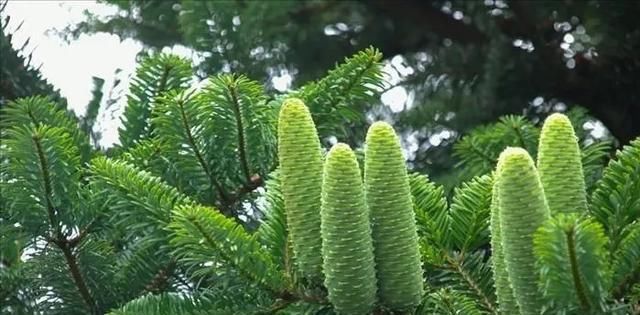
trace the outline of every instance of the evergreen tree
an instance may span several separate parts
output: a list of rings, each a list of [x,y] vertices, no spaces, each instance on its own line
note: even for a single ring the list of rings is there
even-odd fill
[[[610,145],[606,143],[580,144],[588,206],[586,213],[557,215],[547,219],[542,200],[546,199],[531,157],[536,155],[540,128],[525,117],[512,116],[474,131],[458,142],[456,157],[468,179],[450,191],[417,172],[406,175],[397,140],[388,124],[374,124],[364,155],[365,179],[361,175],[355,153],[340,144],[325,160],[325,174],[309,172],[306,179],[287,174],[287,162],[311,163],[317,167],[323,145],[331,135],[342,138],[351,123],[365,123],[361,110],[382,84],[379,52],[371,47],[347,59],[319,80],[284,94],[273,94],[253,80],[239,74],[218,74],[194,88],[178,83],[170,89],[157,89],[164,69],[178,67],[186,61],[174,56],[157,54],[142,62],[129,97],[131,107],[143,106],[144,115],[129,115],[120,135],[133,140],[104,153],[93,148],[80,120],[50,98],[33,96],[17,99],[2,109],[0,157],[0,313],[17,314],[263,314],[392,313],[394,309],[375,293],[410,286],[406,310],[415,307],[415,314],[493,314],[517,309],[514,305],[500,305],[516,300],[522,315],[537,310],[568,314],[635,313],[640,297],[638,261],[640,251],[639,198],[640,139],[630,142],[604,167]],[[320,230],[311,231],[320,242],[324,282],[303,276],[293,228],[298,223],[289,208],[292,198],[312,214],[320,197]],[[376,267],[375,262],[393,258],[393,243],[413,251],[394,262],[410,272],[407,276]],[[300,141],[314,154],[309,161],[292,160],[303,149],[279,149],[286,139]],[[499,239],[509,282],[513,287],[513,299],[505,295],[499,251],[488,249]],[[400,220],[411,225],[414,216],[416,227],[394,233],[374,233],[376,226],[393,226]],[[516,140],[523,148],[501,161],[496,172],[490,173],[501,151]],[[185,73],[169,71],[166,82],[182,82]],[[277,116],[294,109],[293,122],[284,125]],[[294,124],[306,133],[296,138],[284,131]],[[372,218],[384,206],[399,213]],[[389,187],[379,186],[378,176],[389,176]],[[315,190],[306,201],[300,190]],[[318,196],[317,183],[324,181]]]
[[[369,115],[392,120],[400,135],[418,142],[418,149],[409,156],[412,168],[429,174],[441,183],[455,169],[449,156],[456,139],[479,125],[492,122],[506,114],[525,114],[534,120],[542,119],[555,108],[587,108],[623,145],[640,134],[640,109],[637,105],[638,91],[640,37],[637,33],[637,17],[640,13],[640,4],[636,1],[524,1],[508,0],[464,1],[459,0],[407,1],[241,1],[139,0],[131,1],[101,0],[113,5],[116,12],[106,18],[88,14],[86,20],[68,29],[72,37],[85,33],[108,32],[141,41],[151,51],[179,44],[201,52],[204,60],[199,66],[203,77],[220,71],[241,72],[269,83],[271,78],[285,74],[292,75],[294,89],[319,76],[339,58],[371,45],[381,48],[390,62],[388,72],[398,78],[396,92],[406,88],[408,102],[402,112],[396,113],[377,102],[368,104]],[[348,143],[356,146],[363,137],[355,136]]]

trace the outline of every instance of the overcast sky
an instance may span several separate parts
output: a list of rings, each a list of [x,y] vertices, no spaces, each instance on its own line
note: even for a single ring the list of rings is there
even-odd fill
[[[123,69],[123,79],[135,69],[135,56],[141,48],[140,44],[132,40],[120,41],[117,36],[107,34],[81,35],[79,39],[68,44],[53,31],[60,30],[71,23],[80,22],[83,18],[82,11],[87,10],[97,14],[111,14],[115,11],[112,7],[92,1],[28,1],[10,0],[7,5],[5,14],[10,16],[9,31],[15,30],[22,22],[20,29],[14,33],[12,43],[14,47],[20,47],[26,40],[30,39],[25,52],[33,52],[32,64],[41,66],[40,70],[45,78],[56,87],[67,100],[70,108],[79,115],[83,115],[91,98],[92,75],[112,81],[116,69]],[[104,144],[115,141],[117,134],[117,122],[105,125]]]
[[[33,51],[33,64],[40,65],[42,74],[56,87],[60,89],[63,96],[67,98],[71,109],[80,114],[84,114],[85,106],[91,100],[92,76],[98,76],[106,79],[112,77],[116,69],[120,68],[126,71],[135,68],[135,55],[141,49],[141,45],[131,40],[120,41],[117,36],[107,34],[83,35],[76,41],[67,44],[51,30],[62,29],[69,24],[81,21],[83,17],[82,13],[85,9],[98,14],[109,14],[115,11],[107,5],[100,4],[90,1],[28,1],[10,0],[6,8],[6,12],[11,18],[8,30],[13,30],[22,22],[22,27],[13,35],[13,47],[21,46],[23,42],[30,38],[26,51]]]

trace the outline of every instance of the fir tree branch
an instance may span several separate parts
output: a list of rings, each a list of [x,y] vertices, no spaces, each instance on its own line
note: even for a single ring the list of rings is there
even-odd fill
[[[471,289],[482,299],[482,302],[487,309],[491,311],[491,313],[496,314],[497,312],[496,306],[492,303],[490,298],[486,295],[480,287],[464,269],[461,261],[465,257],[461,256],[460,261],[446,254],[446,261],[450,264],[449,269],[451,269],[460,275]]]
[[[571,271],[574,282],[576,293],[582,309],[585,310],[589,310],[591,307],[589,300],[585,292],[584,284],[582,282],[582,278],[579,270],[575,248],[575,231],[573,228],[565,233],[567,240],[568,253],[571,266]]]
[[[228,206],[232,205],[242,199],[244,195],[251,192],[264,184],[264,180],[262,176],[255,174],[249,178],[249,181],[239,188],[229,196],[228,195],[227,202]]]
[[[158,271],[147,285],[145,285],[143,293],[149,292],[155,294],[161,293],[165,290],[168,280],[173,274],[173,272],[176,267],[176,261],[172,258],[167,265],[159,270]]]
[[[162,93],[165,89],[169,74],[173,67],[172,65],[165,65],[165,67],[160,79],[158,90],[159,92],[158,94]]]
[[[621,283],[616,286],[613,290],[613,295],[616,299],[620,299],[624,298],[625,294],[627,294],[627,288],[635,283],[640,283],[640,264],[630,273],[625,277]]]
[[[31,110],[27,110],[27,113],[30,118],[31,119],[33,123],[36,127],[40,125],[39,123],[34,116],[33,112]]]
[[[492,165],[495,164],[496,160],[492,158],[478,148],[477,148],[475,144],[471,143],[470,148],[472,151],[474,153],[481,157],[484,160]]]
[[[294,302],[295,302],[295,299],[287,298],[281,298],[277,300],[270,306],[265,310],[256,312],[255,315],[260,315],[277,314],[277,312],[284,309]]]
[[[67,240],[67,243],[71,246],[69,247],[74,247],[85,238],[88,234],[93,225],[94,224],[95,224],[97,220],[95,218],[89,222],[86,226],[79,231],[78,235],[74,237]]]
[[[228,201],[228,197],[226,193],[221,186],[215,179],[203,157],[198,146],[197,145],[191,131],[191,127],[189,124],[184,108],[184,104],[182,101],[178,101],[177,103],[180,110],[181,119],[189,144],[194,152],[199,163],[211,182],[211,187],[216,189],[217,193],[225,204],[225,209]]]
[[[519,145],[521,147],[526,149],[527,147],[524,139],[520,129],[518,126],[512,125],[510,125],[512,129],[513,129],[517,136]]]
[[[53,242],[60,248],[63,253],[73,280],[77,287],[79,292],[92,314],[99,314],[96,304],[79,269],[75,255],[73,254],[71,245],[62,232],[55,212],[55,208],[52,202],[52,194],[51,179],[47,162],[41,142],[41,138],[35,134],[32,138],[36,148],[37,153],[44,184],[46,205],[49,219],[51,225],[54,230],[55,236]]]
[[[64,237],[59,227],[59,223],[56,216],[55,212],[55,208],[51,200],[52,190],[49,170],[44,153],[41,142],[41,138],[37,135],[33,135],[32,139],[36,148],[37,153],[44,184],[46,205],[48,217],[52,228],[54,229],[55,236],[54,240],[61,241],[65,238]]]
[[[77,287],[82,297],[89,308],[91,313],[96,315],[100,314],[97,307],[95,302],[88,288],[80,271],[78,266],[76,257],[68,243],[64,242],[56,243],[62,251],[72,276],[73,280]]]
[[[369,59],[364,67],[358,72],[356,76],[353,76],[346,86],[345,91],[350,91],[354,88],[358,81],[360,81],[368,71],[372,68],[376,66],[376,61],[373,59]],[[330,108],[334,108],[337,104],[338,100],[338,98],[336,98],[336,103],[330,105]]]
[[[156,95],[160,95],[164,92],[165,92],[167,81],[170,73],[173,68],[173,65],[166,65],[167,64],[163,65],[165,66],[160,78]],[[138,136],[139,139],[144,139],[149,138],[152,136],[153,130],[153,125],[149,125],[147,129],[147,133],[144,137]]]
[[[232,100],[232,107],[234,114],[237,126],[238,136],[238,149],[241,166],[246,177],[247,183],[251,183],[251,177],[249,165],[246,152],[247,148],[245,142],[244,133],[243,118],[240,111],[240,104],[239,104],[237,92],[235,84],[229,86],[229,90]]]
[[[228,255],[223,251],[218,251],[218,253],[222,258],[224,260],[231,265],[242,274],[249,279],[253,279],[263,288],[267,291],[275,295],[279,294],[278,293],[278,289],[272,287],[268,285],[264,282],[259,279],[256,279],[252,273],[245,270],[238,265],[234,259]],[[210,237],[206,230],[200,223],[198,220],[191,220],[191,224],[195,227],[208,245],[213,248],[219,248],[218,243]]]

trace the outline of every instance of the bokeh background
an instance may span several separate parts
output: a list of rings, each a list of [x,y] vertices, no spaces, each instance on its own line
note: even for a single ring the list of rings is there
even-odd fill
[[[431,174],[432,178],[444,182],[457,164],[452,155],[452,144],[465,134],[506,114],[524,115],[535,123],[553,111],[579,111],[592,117],[579,127],[596,139],[606,138],[621,146],[640,134],[640,1],[599,1],[595,0],[527,1],[486,0],[482,1],[212,1],[173,0],[94,1],[2,1],[0,104],[18,97],[40,93],[49,94],[63,102],[79,116],[95,115],[92,126],[94,143],[106,150],[118,142],[117,130],[125,104],[129,81],[141,56],[160,52],[171,52],[191,59],[200,79],[221,72],[239,72],[261,81],[274,93],[283,92],[320,77],[345,57],[370,46],[378,48],[385,55],[384,67],[387,83],[378,101],[368,104],[367,121],[382,119],[393,123],[402,136],[405,153],[411,169]]]

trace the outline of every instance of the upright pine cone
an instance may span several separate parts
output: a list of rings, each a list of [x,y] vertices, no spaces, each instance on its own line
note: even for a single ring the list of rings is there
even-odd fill
[[[499,167],[494,174],[492,194],[490,224],[492,260],[492,269],[498,304],[499,314],[505,315],[516,314],[520,314],[509,279],[504,259],[504,251],[502,245],[502,233],[500,227],[499,204],[498,181],[497,174],[500,172]]]
[[[360,169],[354,153],[347,144],[336,144],[330,151],[325,161],[322,194],[321,224],[323,267],[325,278],[325,285],[328,291],[328,297],[337,312],[341,314],[368,314],[372,311],[376,297],[376,283],[373,252],[369,215],[365,204]]]
[[[322,179],[322,155],[320,143],[313,120],[307,108],[301,100],[292,98],[284,101],[279,115],[278,130],[278,146],[281,182],[289,236],[292,242],[295,261],[300,271],[303,275],[312,279],[322,279],[322,265],[320,229],[320,203]]]
[[[420,303],[423,293],[423,271],[421,265],[416,224],[407,172],[399,141],[393,129],[389,124],[382,122],[376,122],[369,128],[366,139],[365,160],[365,194],[371,217],[372,225],[372,236],[374,245],[379,295],[382,304],[394,310],[401,311],[409,310],[415,307]]]
[[[587,205],[585,184],[581,158],[581,153],[573,127],[568,117],[562,114],[557,113],[551,115],[545,120],[540,137],[538,153],[538,170],[551,213],[569,213],[573,212],[582,213],[587,212]]]
[[[507,148],[501,153],[498,163],[497,186],[500,227],[505,264],[513,290],[514,295],[522,315],[539,314],[541,309],[542,297],[538,290],[539,275],[536,266],[536,258],[533,251],[533,238],[536,231],[549,217],[549,210],[538,174],[533,161],[529,154],[522,148]]]

